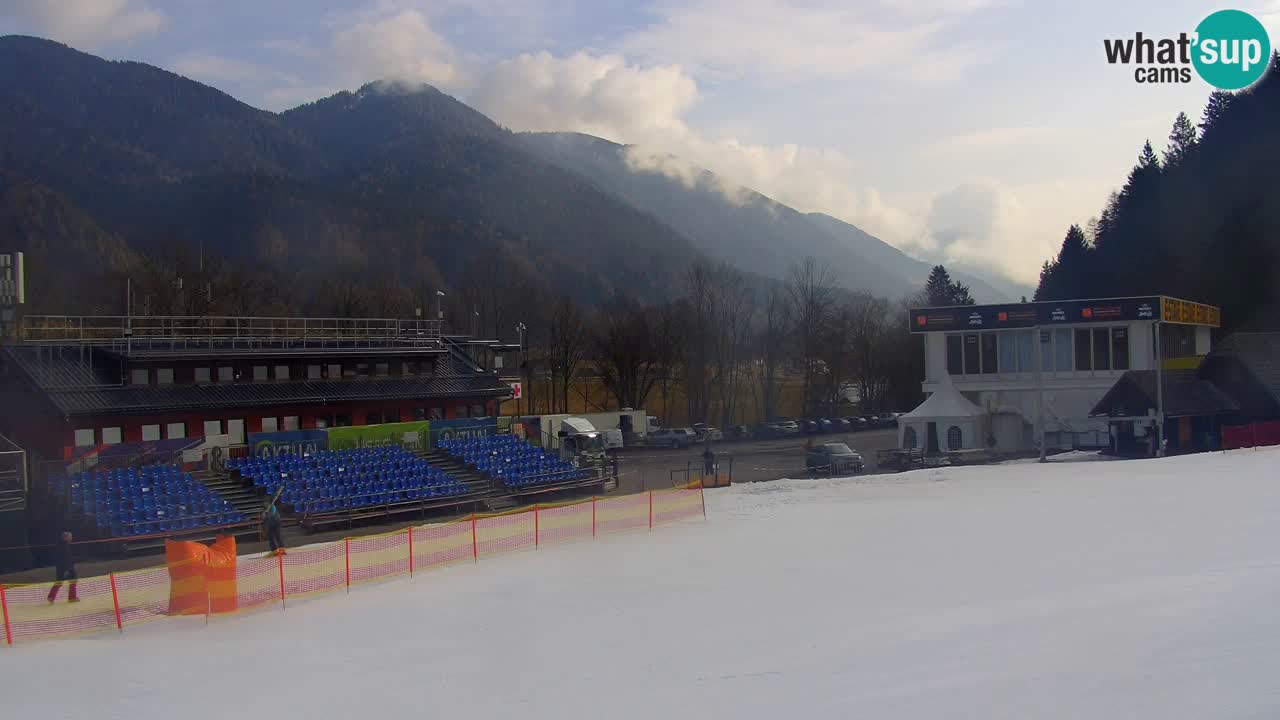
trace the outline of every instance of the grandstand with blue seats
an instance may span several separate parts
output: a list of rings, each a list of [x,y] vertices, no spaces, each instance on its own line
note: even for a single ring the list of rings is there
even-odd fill
[[[508,433],[461,439],[441,440],[439,444],[441,449],[509,488],[517,490],[555,487],[567,484],[581,484],[581,481],[596,478],[596,473],[588,469],[580,469],[550,453]]]
[[[236,472],[272,497],[279,491],[280,503],[298,514],[307,515],[377,508],[403,503],[422,504],[426,501],[458,501],[476,493],[474,489],[444,470],[398,446],[377,447],[318,452],[302,455],[285,454],[267,458],[250,458],[228,461],[228,469]]]
[[[105,538],[123,538],[212,528],[248,522],[248,518],[211,490],[175,465],[153,465],[139,468],[82,471],[63,478],[51,479],[51,488],[67,497],[71,510],[80,512],[94,527],[98,535]]]

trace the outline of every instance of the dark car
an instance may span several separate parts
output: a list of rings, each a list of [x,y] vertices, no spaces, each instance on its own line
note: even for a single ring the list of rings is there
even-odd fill
[[[754,432],[748,425],[735,425],[730,430],[730,438],[737,440],[751,440],[754,436]]]
[[[815,446],[806,451],[806,466],[811,475],[822,475],[833,477],[862,474],[865,466],[862,456],[844,443],[836,442],[830,442]]]
[[[808,419],[803,419],[799,424],[801,429],[804,434],[817,434],[820,430],[819,424],[816,421]]]
[[[879,414],[878,418],[880,425],[884,427],[896,427],[898,424],[898,416],[896,413],[887,412]]]
[[[835,429],[834,432],[849,432],[853,429],[851,424],[846,418],[833,418],[831,421]]]
[[[881,423],[877,415],[868,415],[863,417],[867,424],[867,429],[873,429],[881,427]]]
[[[819,431],[823,433],[829,433],[836,432],[838,428],[834,422],[827,418],[822,418],[817,421],[819,426]]]
[[[844,419],[849,424],[852,431],[861,431],[867,429],[868,425],[865,419],[859,416],[851,416]]]

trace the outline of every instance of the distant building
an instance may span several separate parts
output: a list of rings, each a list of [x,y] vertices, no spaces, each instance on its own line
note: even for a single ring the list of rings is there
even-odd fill
[[[900,447],[936,451],[988,448],[1000,452],[1020,452],[1037,448],[1042,441],[1047,449],[1112,446],[1111,418],[1094,416],[1095,407],[1120,379],[1132,371],[1195,369],[1211,349],[1211,329],[1221,324],[1218,308],[1159,296],[914,309],[910,311],[911,330],[925,335],[925,376],[922,388],[931,397],[900,421]],[[1133,435],[1143,437],[1157,429],[1155,412],[1134,425]]]

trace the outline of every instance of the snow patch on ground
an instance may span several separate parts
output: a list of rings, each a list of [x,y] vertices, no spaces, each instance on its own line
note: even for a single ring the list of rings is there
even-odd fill
[[[1244,451],[1142,461],[943,468],[886,476],[759,483],[707,492],[708,520],[508,555],[399,580],[235,617],[157,622],[124,633],[36,643],[0,651],[5,703],[15,717],[156,720],[175,718],[292,717],[723,718],[1127,718],[1270,718],[1280,716],[1280,560],[1276,541],[1280,515],[1280,450]]]

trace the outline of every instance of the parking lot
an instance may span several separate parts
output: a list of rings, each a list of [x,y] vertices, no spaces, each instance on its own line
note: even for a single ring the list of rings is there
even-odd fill
[[[745,442],[727,441],[713,443],[713,448],[720,460],[722,472],[728,472],[731,462],[732,478],[735,483],[773,480],[807,475],[804,459],[804,445],[810,437],[815,443],[843,442],[863,456],[867,473],[877,472],[876,451],[897,447],[897,428],[884,428],[860,432],[822,434]],[[637,448],[623,451],[619,456],[620,492],[634,492],[665,487],[684,482],[686,472],[691,473],[690,480],[699,477],[703,447],[699,444],[687,449]]]

